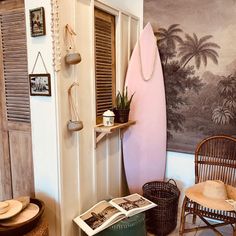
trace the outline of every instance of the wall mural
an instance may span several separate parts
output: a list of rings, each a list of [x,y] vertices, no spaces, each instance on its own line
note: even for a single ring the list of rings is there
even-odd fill
[[[193,153],[197,143],[203,138],[215,134],[226,134],[236,136],[236,45],[235,41],[236,37],[236,23],[235,19],[236,11],[236,0],[177,0],[144,0],[144,25],[149,21],[152,25],[157,39],[157,43],[160,53],[164,74],[166,91],[168,126],[168,150]]]

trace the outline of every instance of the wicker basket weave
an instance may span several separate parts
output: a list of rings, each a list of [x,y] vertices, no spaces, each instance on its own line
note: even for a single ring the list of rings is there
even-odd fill
[[[168,180],[170,181],[165,182],[161,181],[157,181],[149,182],[143,185],[143,196],[157,204],[157,207],[147,211],[146,214],[146,220],[147,230],[151,233],[160,236],[164,236],[170,233],[176,228],[177,222],[178,203],[180,192],[177,187],[176,182],[172,179]],[[172,180],[173,184],[169,182]]]

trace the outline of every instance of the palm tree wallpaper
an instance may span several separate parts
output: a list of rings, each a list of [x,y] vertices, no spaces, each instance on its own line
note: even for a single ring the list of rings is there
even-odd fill
[[[160,53],[164,77],[166,95],[167,115],[168,150],[190,153],[194,152],[197,143],[202,139],[211,135],[218,134],[224,134],[236,136],[236,23],[235,19],[236,9],[236,0],[231,0],[144,0],[144,25],[150,21],[154,30],[158,48]]]

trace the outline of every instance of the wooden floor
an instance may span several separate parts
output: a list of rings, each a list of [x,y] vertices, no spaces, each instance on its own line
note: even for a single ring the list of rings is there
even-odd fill
[[[184,236],[215,236],[215,233],[211,230],[207,229],[205,230],[198,231],[196,232],[192,232],[184,234]],[[228,226],[220,227],[216,228],[225,236],[233,236],[233,231],[231,226],[229,224]],[[187,216],[186,223],[186,227],[188,228],[195,227],[192,224],[192,219],[190,215],[189,219]],[[170,236],[179,236],[179,219],[178,222],[176,229],[173,232],[168,235]],[[203,222],[198,218],[196,222],[196,225],[205,225],[205,223]],[[147,236],[153,236],[153,235],[148,233]]]

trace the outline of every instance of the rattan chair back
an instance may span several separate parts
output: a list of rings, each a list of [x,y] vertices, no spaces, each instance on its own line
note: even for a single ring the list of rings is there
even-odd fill
[[[231,185],[236,186],[236,138],[231,137],[221,135],[223,136],[214,136],[207,138],[200,142],[196,149],[195,154],[195,182],[197,183],[202,182],[208,180],[220,180],[227,184]]]

